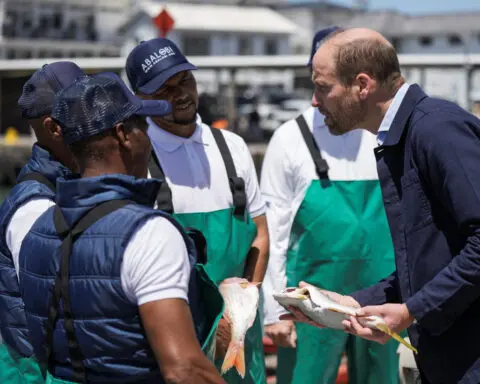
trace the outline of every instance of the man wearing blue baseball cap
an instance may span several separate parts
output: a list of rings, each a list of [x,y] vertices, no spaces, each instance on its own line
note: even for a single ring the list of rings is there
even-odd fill
[[[84,72],[72,62],[54,62],[36,71],[24,85],[22,95],[18,101],[23,117],[27,119],[36,136],[37,140],[32,149],[32,155],[18,176],[17,183],[7,196],[0,208],[0,330],[4,343],[0,347],[0,383],[37,383],[43,380],[40,370],[33,356],[33,350],[30,342],[22,300],[16,272],[20,248],[24,237],[37,218],[54,203],[56,178],[68,175],[75,166],[71,154],[64,143],[58,126],[50,117],[54,94],[72,83],[74,79]]]
[[[212,281],[201,285],[202,269],[197,269],[194,244],[176,221],[153,206],[161,181],[146,178],[151,148],[145,116],[162,116],[170,113],[171,107],[166,101],[143,101],[135,96],[115,73],[105,73],[93,76],[83,76],[56,96],[51,117],[61,126],[65,143],[70,147],[81,175],[57,180],[57,206],[49,209],[39,218],[25,238],[20,253],[20,284],[25,301],[28,323],[34,349],[39,359],[48,366],[48,382],[56,383],[75,382],[102,383],[224,383],[214,366],[202,352],[197,336],[212,333],[210,328],[219,319],[204,317],[197,311],[203,299],[201,289],[208,290],[219,297],[218,318],[222,312],[221,296]]]
[[[268,235],[264,203],[260,193],[255,167],[246,143],[240,137],[229,131],[215,129],[203,124],[197,113],[198,95],[195,78],[192,72],[196,67],[189,62],[173,42],[164,38],[157,38],[140,43],[127,57],[126,72],[132,88],[136,94],[145,100],[165,99],[172,104],[172,113],[162,117],[150,117],[148,132],[153,148],[149,169],[152,176],[165,181],[157,197],[158,208],[174,215],[184,227],[192,227],[202,232],[207,241],[207,272],[217,285],[229,277],[244,277],[253,282],[262,282],[268,261]],[[224,377],[228,383],[249,383],[262,384],[266,382],[261,325],[258,315],[255,322],[247,333],[245,343],[245,358],[246,374],[243,380],[233,368]],[[218,344],[218,349],[225,353],[230,338],[228,334],[231,326],[223,319],[219,328],[219,334],[225,335]]]
[[[282,319],[286,311],[272,298],[272,293],[297,285],[302,281],[336,292],[347,293],[372,284],[395,269],[392,242],[383,206],[373,149],[377,145],[375,136],[364,130],[356,130],[342,136],[336,136],[329,131],[313,97],[312,106],[297,118],[287,122],[276,130],[270,142],[262,165],[261,188],[267,204],[267,216],[271,238],[270,261],[263,287],[265,302],[265,332],[279,346],[278,355],[277,384],[304,383],[335,384],[342,355],[347,351],[349,383],[364,384],[398,384],[398,361],[395,342],[383,346],[334,330],[319,329],[304,323],[294,324],[291,318]],[[323,41],[342,29],[337,26],[318,31],[314,38],[308,65],[311,71],[312,58]]]

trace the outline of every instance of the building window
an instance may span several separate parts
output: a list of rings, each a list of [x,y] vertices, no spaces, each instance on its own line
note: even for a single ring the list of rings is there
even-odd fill
[[[463,43],[462,38],[458,35],[451,35],[447,37],[450,45],[454,46],[461,45]]]
[[[423,36],[419,38],[420,45],[424,46],[428,46],[432,45],[433,41],[432,37],[428,36]]]
[[[187,56],[195,56],[193,55],[201,56],[205,56],[209,55],[210,47],[210,41],[208,37],[200,36],[183,36],[183,53]]]
[[[238,54],[241,55],[252,55],[253,53],[252,45],[252,41],[250,38],[244,37],[240,37],[238,41]]]
[[[277,55],[278,53],[278,48],[277,41],[274,39],[266,39],[265,44],[265,54],[268,55]]]

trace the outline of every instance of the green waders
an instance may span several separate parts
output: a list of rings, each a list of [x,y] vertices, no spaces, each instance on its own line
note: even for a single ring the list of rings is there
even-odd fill
[[[255,225],[245,210],[246,204],[246,197],[243,179],[237,177],[232,158],[222,134],[219,130],[212,128],[212,132],[219,148],[227,170],[233,197],[234,207],[226,209],[210,212],[182,213],[173,213],[174,217],[181,223],[184,228],[193,228],[201,232],[207,241],[207,262],[205,268],[211,279],[217,284],[230,277],[242,277],[247,257],[257,232]],[[266,383],[266,374],[262,335],[262,329],[258,312],[255,323],[247,332],[245,342],[245,354],[246,374],[243,381],[234,368],[224,374],[224,379],[230,384],[241,383],[262,384]],[[165,181],[157,199],[158,208],[164,211],[173,212],[173,205],[171,199],[171,191]],[[165,180],[164,174],[154,152],[152,152],[152,159],[149,166],[150,173],[153,177]],[[223,361],[217,361],[216,365],[219,371]]]
[[[391,273],[395,268],[392,241],[384,209],[379,182],[374,180],[330,181],[328,177],[328,167],[319,150],[308,127],[302,127],[297,119],[321,180],[313,180],[295,217],[292,227],[287,258],[287,286],[297,286],[300,281],[305,281],[319,287],[344,294],[372,285]],[[297,322],[297,349],[278,348],[277,384],[334,384],[343,352],[347,352],[350,384],[398,384],[398,358],[396,354],[397,343],[393,340],[384,345],[362,339],[340,331],[320,329]]]

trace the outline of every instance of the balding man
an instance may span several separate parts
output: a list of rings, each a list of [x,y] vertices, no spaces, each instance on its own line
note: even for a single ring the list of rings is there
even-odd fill
[[[278,353],[277,384],[335,384],[343,352],[348,354],[348,375],[350,384],[398,384],[398,360],[395,340],[385,346],[334,330],[320,330],[307,324],[299,324],[296,328],[292,321],[280,321],[278,316],[286,311],[273,299],[272,294],[304,280],[330,290],[346,293],[371,285],[395,269],[392,242],[384,209],[373,150],[376,145],[376,136],[364,130],[355,130],[342,137],[332,134],[324,123],[324,116],[313,106],[297,117],[287,122],[277,129],[270,142],[262,166],[261,187],[267,206],[267,217],[271,244],[268,270],[263,286],[265,301],[265,333],[279,346]],[[311,57],[307,65],[311,71],[313,56],[324,39],[339,28],[335,27],[318,31],[313,40]]]
[[[313,79],[318,110],[327,117],[325,121],[331,132],[341,135],[359,126],[376,134],[379,146],[375,150],[383,198],[395,249],[396,271],[375,285],[347,296],[337,297],[340,301],[351,301],[352,296],[362,307],[364,315],[381,315],[394,331],[408,330],[411,342],[418,348],[417,363],[421,372],[422,383],[454,383],[471,384],[480,382],[480,126],[480,120],[453,103],[428,97],[417,84],[408,85],[401,74],[397,55],[391,44],[377,32],[364,29],[354,29],[336,34],[319,48],[313,62]],[[345,322],[346,330],[370,340],[385,342],[387,338],[383,334],[361,327],[355,318]]]

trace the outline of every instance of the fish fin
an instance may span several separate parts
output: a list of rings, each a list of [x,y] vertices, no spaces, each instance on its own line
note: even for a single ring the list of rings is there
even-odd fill
[[[235,364],[236,369],[240,376],[244,379],[246,371],[245,356],[244,350],[244,346],[242,345],[237,353]]]
[[[231,341],[226,354],[224,361],[222,365],[221,370],[222,375],[226,373],[230,368],[235,367],[240,376],[244,379],[245,373],[245,367],[244,346],[242,342],[236,341]]]

